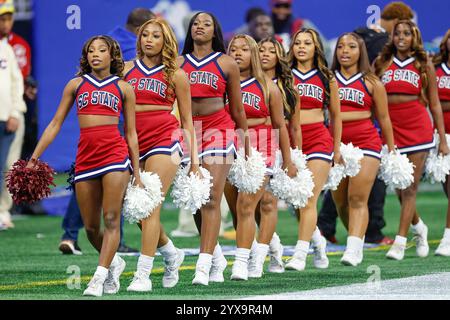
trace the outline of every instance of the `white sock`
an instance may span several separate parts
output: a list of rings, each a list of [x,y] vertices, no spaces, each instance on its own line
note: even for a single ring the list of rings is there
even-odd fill
[[[248,264],[248,262],[250,254],[250,249],[244,248],[237,248],[236,251],[235,257],[235,261],[240,261],[246,263],[244,264]]]
[[[405,237],[401,237],[403,236],[396,235],[394,242],[395,243],[399,245],[406,246],[407,242],[407,238]]]
[[[100,266],[98,266],[94,274],[94,276],[98,275],[99,276],[104,280],[106,280],[106,278],[108,274],[108,269],[104,267]]]
[[[264,257],[264,260],[267,255],[269,250],[269,245],[260,243],[257,243],[256,252],[257,255],[260,256]]]
[[[303,252],[307,254],[309,252],[310,242],[301,240],[298,240],[295,247],[295,251],[299,251]]]
[[[153,265],[154,257],[144,255],[141,253],[138,260],[137,267],[137,271],[147,276],[147,278],[150,274],[153,267]]]
[[[305,260],[309,251],[310,243],[306,241],[300,240],[298,240],[296,246],[295,245],[294,255],[298,258]]]
[[[270,251],[275,251],[279,246],[281,241],[280,240],[279,236],[278,236],[275,231],[274,233],[271,240],[269,244],[269,247]]]
[[[214,262],[219,259],[223,256],[222,250],[220,245],[218,241],[214,249],[213,254],[213,258],[212,258]]]
[[[110,267],[113,267],[119,264],[119,255],[116,253],[113,258],[112,263],[111,261]]]
[[[419,217],[419,221],[416,225],[412,225],[411,223],[411,227],[414,233],[418,234],[422,233],[422,232],[424,229],[425,225],[423,221]]]
[[[209,267],[210,269],[212,262],[212,258],[214,257],[210,254],[204,253],[200,253],[197,262],[197,266],[201,265],[205,265]]]
[[[354,236],[348,236],[347,239],[347,245],[346,250],[354,251],[358,251],[363,249],[364,242],[361,238]]]
[[[168,239],[170,240],[164,245],[158,248],[159,253],[163,256],[165,260],[170,260],[173,256],[177,255],[176,247],[174,245],[172,241],[172,240]]]
[[[316,244],[320,242],[322,237],[321,233],[318,227],[316,225],[316,227],[312,235],[312,239],[311,239],[314,245],[315,244]]]
[[[256,252],[258,243],[257,242],[255,238],[252,243],[251,250],[251,252]]]
[[[275,232],[274,232],[272,237],[271,242],[275,241],[276,242],[281,242],[279,235]]]
[[[450,239],[450,228],[446,228],[444,232],[443,239]]]

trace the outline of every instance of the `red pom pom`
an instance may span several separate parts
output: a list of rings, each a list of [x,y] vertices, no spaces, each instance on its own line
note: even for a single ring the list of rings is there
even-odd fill
[[[6,176],[7,187],[15,204],[19,204],[24,202],[31,203],[38,201],[50,195],[51,193],[50,185],[56,186],[53,181],[53,175],[57,173],[46,163],[39,160],[34,160],[33,158],[34,167],[30,168],[26,168],[28,162],[24,160],[19,160],[14,163],[12,169],[9,170]]]

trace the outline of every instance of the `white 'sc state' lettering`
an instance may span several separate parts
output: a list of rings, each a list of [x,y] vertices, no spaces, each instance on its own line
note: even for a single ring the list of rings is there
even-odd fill
[[[192,71],[189,76],[190,84],[202,84],[211,86],[212,88],[217,89],[217,83],[219,79],[217,75],[213,73],[205,71]]]
[[[354,102],[362,106],[364,106],[364,99],[365,93],[359,90],[352,88],[339,88],[339,97],[341,101],[349,101]]]

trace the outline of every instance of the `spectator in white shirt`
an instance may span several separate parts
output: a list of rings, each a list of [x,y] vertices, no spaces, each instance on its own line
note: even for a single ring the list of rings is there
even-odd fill
[[[26,110],[26,106],[23,98],[24,88],[22,75],[20,70],[12,47],[4,41],[0,41],[0,128],[0,181],[3,182],[4,178],[3,172],[6,170],[5,165],[9,150],[19,124],[18,120]],[[5,228],[4,217],[0,216],[0,228]]]

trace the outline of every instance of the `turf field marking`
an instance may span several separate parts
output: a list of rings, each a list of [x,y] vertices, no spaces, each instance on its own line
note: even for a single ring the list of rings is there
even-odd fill
[[[5,285],[0,285],[0,291],[11,291],[25,289],[29,289],[33,288],[54,286],[65,285],[67,284],[67,279],[62,279],[58,280],[52,280],[46,281],[30,282],[21,284]],[[391,247],[389,245],[384,245],[379,247],[364,249],[367,251],[384,251]],[[184,266],[181,266],[179,270],[182,271],[195,270],[195,265],[188,265]],[[164,273],[164,268],[157,268],[152,270],[152,274],[160,274]],[[343,252],[328,252],[327,255],[330,256],[338,256],[343,254]],[[81,282],[88,282],[91,278],[91,276],[82,276],[80,278]],[[134,272],[123,272],[122,276],[130,277],[134,275]],[[428,244],[438,244],[441,240],[431,240]],[[228,266],[232,266],[233,261],[228,261]],[[291,257],[286,256],[282,256],[284,260]],[[270,260],[266,257],[266,261]],[[411,243],[408,244],[411,245]]]
[[[8,291],[13,290],[28,289],[32,288],[52,286],[65,285],[67,284],[67,279],[62,279],[60,280],[41,281],[35,282],[31,282],[22,284],[8,285],[4,285],[0,286],[0,291]],[[184,266],[180,267],[179,271],[191,270],[195,270],[195,265],[190,265],[188,266]],[[159,274],[164,273],[164,268],[157,268],[152,270],[152,274]],[[79,278],[83,282],[88,282],[91,278],[91,276],[83,276]],[[134,272],[123,272],[122,276],[130,277],[134,275]]]
[[[309,290],[269,295],[248,296],[240,299],[245,300],[346,300],[350,299],[363,300],[415,300],[419,299],[434,300],[450,300],[450,272],[439,273],[395,279],[385,280],[381,280],[375,288],[371,283],[362,283]]]

